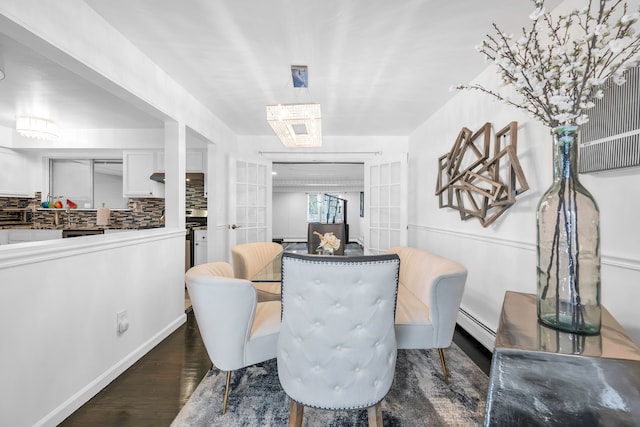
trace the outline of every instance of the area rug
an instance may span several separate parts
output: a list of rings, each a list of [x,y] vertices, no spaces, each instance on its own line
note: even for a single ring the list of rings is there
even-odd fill
[[[454,343],[445,353],[450,382],[448,386],[444,381],[437,350],[399,350],[394,381],[390,391],[382,403],[383,419],[384,426],[394,427],[431,426],[475,426],[482,425],[488,381],[487,377]],[[226,415],[221,414],[226,374],[216,369],[207,374],[173,422],[170,427],[239,426],[287,426],[289,413],[289,399],[281,388],[278,378],[276,359],[236,371],[232,375],[231,388]],[[330,411],[305,408],[303,426],[320,426],[343,427],[367,426],[367,410],[339,411]]]

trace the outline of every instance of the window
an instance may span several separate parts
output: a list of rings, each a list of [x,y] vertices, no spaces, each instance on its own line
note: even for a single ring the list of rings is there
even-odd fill
[[[103,206],[114,208],[126,208],[128,200],[122,196],[123,182],[123,172],[122,159],[50,159],[50,194],[66,206],[66,198],[77,204],[79,208],[97,208]]]
[[[340,223],[344,222],[343,216],[344,206],[344,200],[341,194],[311,193],[307,195],[307,222],[334,223]]]

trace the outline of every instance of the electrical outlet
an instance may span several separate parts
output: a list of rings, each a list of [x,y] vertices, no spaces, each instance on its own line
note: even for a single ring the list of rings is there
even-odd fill
[[[118,312],[117,313],[117,329],[118,333],[123,333],[128,330],[129,326],[128,315],[126,310],[122,310]]]

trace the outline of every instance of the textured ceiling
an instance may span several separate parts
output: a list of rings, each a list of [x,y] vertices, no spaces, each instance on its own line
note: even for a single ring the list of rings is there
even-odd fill
[[[530,23],[528,16],[533,8],[531,0],[469,0],[446,1],[424,0],[191,0],[184,2],[172,0],[84,0],[101,16],[239,135],[271,135],[272,131],[265,121],[265,105],[277,103],[319,102],[322,107],[324,136],[408,136],[454,94],[449,88],[456,83],[471,81],[487,64],[474,49],[496,21],[505,31],[514,32]],[[105,128],[160,128],[163,122],[61,66],[60,61],[42,56],[4,36],[0,27],[0,50],[8,77],[0,82],[0,125],[14,127],[16,116],[24,114],[38,115],[54,119],[62,129]],[[291,82],[290,65],[309,66],[309,89],[294,89]],[[297,173],[309,174],[316,166],[310,165]],[[558,4],[559,0],[547,0],[548,9]],[[327,175],[335,179],[343,173],[328,171]]]
[[[186,2],[171,0],[84,0],[95,10],[218,116],[238,135],[268,135],[272,132],[265,120],[265,106],[273,103],[319,102],[322,107],[324,135],[409,135],[452,96],[449,86],[471,80],[486,66],[482,56],[473,50],[496,21],[504,30],[514,32],[527,23],[534,4],[526,0],[460,0],[456,1],[414,0],[268,0],[193,0]],[[294,89],[291,84],[290,65],[309,65],[309,89]]]

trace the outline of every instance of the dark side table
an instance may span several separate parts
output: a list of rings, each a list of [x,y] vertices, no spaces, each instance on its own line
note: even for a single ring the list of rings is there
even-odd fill
[[[602,311],[602,326],[600,335],[586,336],[562,332],[547,327],[537,322],[536,295],[508,291],[505,295],[493,355],[484,422],[484,426],[640,426],[640,349],[604,307]]]

